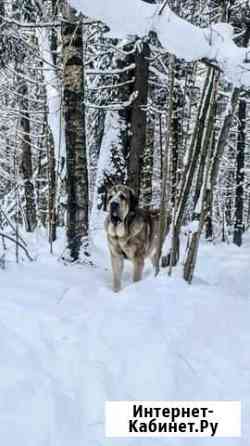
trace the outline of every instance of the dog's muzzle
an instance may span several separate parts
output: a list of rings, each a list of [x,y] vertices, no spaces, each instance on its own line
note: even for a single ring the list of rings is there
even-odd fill
[[[119,214],[119,203],[116,202],[112,202],[110,205],[110,212],[111,222],[116,225],[117,224],[122,221],[121,220]]]

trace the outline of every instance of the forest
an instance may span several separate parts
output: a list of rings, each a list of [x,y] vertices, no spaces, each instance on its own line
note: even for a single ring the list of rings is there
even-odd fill
[[[211,402],[242,405],[241,415],[210,413],[214,428],[201,432],[193,427],[193,432],[160,432],[174,446],[211,446],[211,432],[220,446],[250,446],[249,348],[250,284],[249,277],[250,229],[250,3],[245,0],[0,0],[0,370],[0,442],[5,446],[151,446],[167,444],[156,432],[145,432],[107,436],[105,409],[107,402],[137,402],[137,414],[141,411],[141,402],[155,402],[168,410],[168,403],[193,402],[208,408]],[[131,278],[131,264],[125,250],[119,252],[120,262],[113,264],[107,218],[115,217],[112,229],[117,237],[121,215],[110,210],[117,196],[130,219],[147,215],[155,216],[154,223],[145,223],[143,249],[154,232],[156,245],[153,267],[149,262]],[[123,269],[122,283],[112,280],[112,272]],[[118,432],[119,409],[111,420]],[[223,432],[221,425],[223,416],[227,425]],[[110,197],[111,190],[124,192]],[[132,219],[131,232],[137,229]]]
[[[40,227],[47,229],[50,252],[59,232],[66,235],[63,257],[65,261],[91,262],[91,233],[97,229],[105,198],[105,190],[113,183],[127,184],[136,192],[141,208],[161,208],[160,241],[158,255],[170,275],[179,260],[180,243],[185,243],[186,254],[183,263],[183,276],[190,284],[194,272],[201,236],[212,242],[219,240],[241,246],[243,233],[248,229],[250,218],[248,127],[248,88],[240,83],[234,84],[226,77],[217,63],[206,58],[190,63],[169,53],[162,45],[156,32],[152,30],[145,36],[129,35],[123,40],[107,36],[108,26],[100,21],[80,14],[71,6],[62,1],[47,1],[18,0],[1,2],[1,129],[1,163],[0,180],[2,255],[2,265],[8,258],[8,246],[14,242],[16,255],[31,257],[24,233],[31,233]],[[234,29],[234,41],[240,48],[247,48],[250,35],[250,9],[247,1],[187,1],[169,1],[172,9],[178,16],[201,28],[208,28],[218,22],[229,23]],[[165,2],[160,8],[158,14],[164,11]]]
[[[65,247],[62,256],[65,262],[91,262],[91,234],[101,228],[106,189],[112,184],[126,184],[134,189],[142,208],[161,208],[160,239],[157,256],[170,275],[179,261],[180,244],[184,244],[183,278],[190,283],[193,277],[200,239],[204,237],[210,242],[223,241],[241,246],[244,232],[248,230],[250,218],[249,171],[250,155],[248,151],[249,126],[248,113],[248,86],[231,80],[222,70],[217,62],[208,58],[188,62],[168,52],[162,45],[156,31],[152,30],[145,36],[129,35],[121,40],[110,35],[108,26],[99,20],[85,16],[63,1],[14,0],[1,2],[1,122],[0,126],[1,144],[0,194],[1,230],[1,263],[4,267],[9,258],[8,249],[11,244],[11,257],[15,244],[15,256],[33,258],[24,236],[41,228],[46,229],[48,236],[48,250],[53,253],[53,245],[59,234],[65,234]],[[247,49],[250,35],[250,9],[247,1],[185,0],[168,2],[173,12],[190,23],[207,30],[219,22],[230,24],[234,32],[233,40],[238,47]],[[166,3],[158,5],[158,14],[162,14]]]

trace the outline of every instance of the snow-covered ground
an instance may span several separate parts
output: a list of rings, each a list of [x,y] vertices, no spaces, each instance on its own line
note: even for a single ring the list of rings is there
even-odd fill
[[[98,232],[96,252],[96,267],[84,266],[65,266],[47,252],[48,248],[39,236],[36,243],[42,253],[36,262],[17,265],[10,263],[5,271],[1,271],[0,335],[0,443],[5,446],[136,446],[176,445],[199,446],[214,444],[221,446],[246,446],[250,444],[250,237],[241,249],[227,245],[203,244],[193,285],[189,286],[181,278],[178,270],[170,280],[164,271],[158,279],[153,278],[149,266],[142,283],[131,284],[127,267],[122,293],[115,294],[110,290],[111,276],[106,247],[101,242],[103,234]],[[243,437],[239,439],[104,439],[104,400],[243,400]]]

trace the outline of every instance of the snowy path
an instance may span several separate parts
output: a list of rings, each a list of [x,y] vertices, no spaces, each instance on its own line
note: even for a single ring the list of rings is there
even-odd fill
[[[97,268],[64,266],[51,256],[44,255],[34,264],[10,265],[1,275],[0,331],[0,442],[5,446],[103,446],[192,445],[203,446],[211,443],[210,439],[189,440],[173,439],[169,441],[159,439],[113,440],[104,438],[104,400],[158,400],[197,400],[243,400],[244,435],[242,439],[213,439],[213,444],[225,446],[250,446],[250,272],[250,239],[242,249],[231,246],[203,246],[195,281],[191,288],[180,279],[169,279],[164,273],[156,281],[147,270],[145,280],[136,285],[130,283],[126,273],[124,290],[118,295],[114,295],[110,289],[110,271],[102,267]],[[99,258],[107,255],[99,250]]]

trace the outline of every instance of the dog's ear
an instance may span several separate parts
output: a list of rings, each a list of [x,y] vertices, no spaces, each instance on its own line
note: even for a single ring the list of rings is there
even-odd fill
[[[135,193],[132,189],[129,189],[130,197],[130,211],[134,211],[133,212],[137,209],[138,205],[138,199]]]

